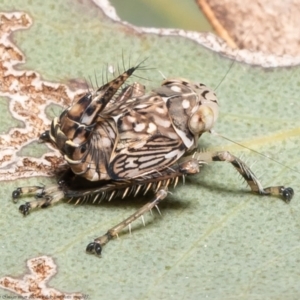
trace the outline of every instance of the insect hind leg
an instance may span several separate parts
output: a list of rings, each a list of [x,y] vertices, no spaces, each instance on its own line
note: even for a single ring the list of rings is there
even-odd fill
[[[294,194],[293,188],[289,187],[279,186],[275,186],[264,188],[258,179],[253,172],[244,162],[227,151],[220,151],[222,152],[208,153],[197,153],[197,159],[203,161],[207,162],[214,161],[223,161],[231,163],[235,169],[239,172],[246,181],[252,191],[261,195],[267,195],[278,196],[282,198],[286,203],[290,202]]]
[[[47,187],[39,186],[35,186],[19,187],[15,190],[14,190],[12,194],[13,202],[17,204],[19,198],[22,196],[35,195],[35,200],[23,204],[19,207],[19,211],[25,216],[29,214],[30,210],[37,208],[45,208],[58,202],[64,198],[64,194],[60,187],[60,186],[55,185]]]

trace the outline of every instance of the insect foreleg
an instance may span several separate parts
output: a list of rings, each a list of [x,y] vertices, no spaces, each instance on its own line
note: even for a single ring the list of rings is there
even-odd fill
[[[234,167],[242,176],[246,181],[249,186],[253,192],[263,195],[268,195],[279,196],[287,203],[289,203],[293,196],[294,192],[292,188],[288,187],[280,186],[276,186],[264,188],[250,168],[242,161],[227,151],[221,151],[223,152],[207,153],[197,153],[196,157],[200,161],[208,162],[215,161],[225,161],[231,163]]]
[[[63,191],[57,185],[53,185],[46,188],[38,186],[19,187],[12,193],[13,201],[17,204],[18,199],[21,195],[25,195],[35,194],[35,200],[27,202],[19,207],[20,212],[25,216],[29,214],[29,211],[35,208],[45,208],[63,199],[64,195]]]
[[[18,202],[18,198],[23,195],[30,195],[34,194],[36,196],[43,195],[44,189],[44,187],[38,186],[29,186],[25,187],[19,187],[14,190],[12,194],[13,202],[17,203]]]

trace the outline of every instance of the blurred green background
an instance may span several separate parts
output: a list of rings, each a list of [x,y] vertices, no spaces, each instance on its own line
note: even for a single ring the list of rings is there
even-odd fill
[[[110,0],[111,4],[115,7],[120,18],[123,20],[138,26],[149,27],[177,28],[181,28],[186,30],[203,31],[213,31],[213,29],[199,8],[194,0],[128,0],[124,1],[116,0]]]

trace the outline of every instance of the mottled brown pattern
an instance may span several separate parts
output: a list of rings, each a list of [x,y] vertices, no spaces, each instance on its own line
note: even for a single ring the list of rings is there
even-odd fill
[[[65,293],[53,288],[47,287],[47,282],[57,273],[55,264],[51,257],[45,256],[33,258],[27,261],[27,266],[29,270],[29,274],[24,275],[23,278],[15,278],[7,276],[0,279],[0,287],[4,289],[14,293],[26,299],[37,299],[35,300],[50,299],[56,300],[63,299],[72,299],[74,300],[85,299],[84,295],[80,293]],[[14,296],[7,295],[7,297],[13,298]]]
[[[41,132],[48,128],[50,124],[50,120],[45,117],[45,107],[51,103],[65,106],[71,103],[71,99],[76,99],[78,94],[82,94],[82,90],[75,93],[70,90],[67,86],[60,84],[55,84],[41,80],[40,75],[33,71],[18,71],[16,65],[24,62],[24,56],[20,51],[12,42],[10,36],[13,31],[27,28],[32,25],[32,21],[26,13],[2,13],[0,16],[0,35],[4,43],[0,45],[1,60],[0,61],[0,95],[9,99],[10,103],[10,111],[15,119],[19,120],[24,124],[22,128],[17,127],[13,128],[6,132],[0,134],[0,178],[8,180],[37,175],[45,176],[52,175],[57,166],[64,162],[59,152],[53,148],[41,158],[29,157],[25,159],[17,155],[24,146],[36,141]]]

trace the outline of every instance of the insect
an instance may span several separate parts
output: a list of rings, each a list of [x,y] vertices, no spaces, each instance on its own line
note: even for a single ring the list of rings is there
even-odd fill
[[[126,80],[141,66],[137,65],[128,69],[114,79],[106,83],[95,91],[87,93],[75,103],[63,111],[59,117],[53,119],[50,130],[41,133],[40,140],[51,143],[60,150],[69,168],[58,181],[57,185],[46,187],[38,186],[19,187],[11,193],[15,203],[21,195],[35,194],[35,200],[21,205],[19,209],[25,217],[34,208],[45,208],[63,199],[76,200],[76,204],[90,200],[94,202],[120,197],[134,196],[152,191],[154,195],[153,199],[147,203],[126,219],[110,229],[103,235],[87,245],[86,252],[101,255],[102,247],[138,218],[158,205],[167,196],[169,187],[175,187],[181,177],[199,173],[202,166],[208,162],[217,161],[229,162],[244,178],[253,192],[263,195],[274,195],[282,198],[288,204],[294,195],[293,188],[281,186],[263,187],[249,167],[242,161],[227,151],[204,153],[197,151],[197,143],[202,134],[211,131],[218,116],[218,103],[215,93],[203,84],[196,84],[184,79],[177,78],[164,80],[161,86],[146,94],[144,86],[139,83],[126,85]]]

